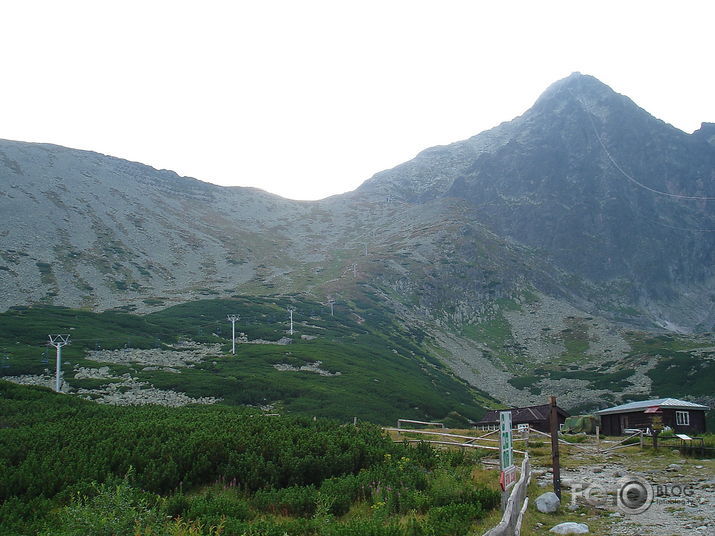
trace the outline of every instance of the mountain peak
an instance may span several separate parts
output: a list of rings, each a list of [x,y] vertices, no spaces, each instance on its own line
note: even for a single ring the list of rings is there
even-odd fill
[[[576,99],[582,103],[593,103],[603,101],[604,99],[627,98],[617,93],[611,88],[593,76],[583,74],[579,72],[574,72],[568,76],[555,82],[544,91],[534,104],[534,108],[541,108],[545,106],[553,106],[554,103],[559,103]]]

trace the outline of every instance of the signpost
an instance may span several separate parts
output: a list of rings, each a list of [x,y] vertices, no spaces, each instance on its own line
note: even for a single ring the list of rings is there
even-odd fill
[[[561,500],[561,490],[560,467],[558,435],[559,426],[556,400],[556,396],[550,396],[550,416],[549,420],[552,452],[552,468],[554,492]]]
[[[499,436],[500,446],[500,466],[501,470],[500,479],[500,483],[502,490],[502,510],[505,508],[507,499],[509,494],[508,491],[512,485],[516,482],[516,468],[513,461],[512,424],[512,416],[510,411],[504,411],[499,413],[500,423],[500,432]]]

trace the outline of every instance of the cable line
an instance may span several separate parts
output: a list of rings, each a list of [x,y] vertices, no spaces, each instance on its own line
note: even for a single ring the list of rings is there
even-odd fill
[[[579,103],[589,119],[595,135],[598,141],[608,158],[617,170],[633,183],[646,190],[656,194],[679,199],[690,200],[713,201],[715,197],[701,196],[691,196],[661,191],[648,186],[640,182],[625,171],[617,162],[610,153],[599,135],[594,121],[592,115],[588,110],[584,102],[569,89],[569,91],[577,102]]]

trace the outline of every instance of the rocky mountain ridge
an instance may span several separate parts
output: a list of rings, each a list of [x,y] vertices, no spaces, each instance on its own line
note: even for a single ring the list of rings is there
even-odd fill
[[[415,325],[458,375],[479,386],[488,377],[490,394],[521,403],[539,402],[541,389],[573,394],[573,406],[609,391],[586,375],[567,374],[571,366],[592,367],[594,374],[618,375],[635,355],[631,330],[712,331],[715,321],[715,150],[713,125],[708,123],[690,136],[657,119],[595,79],[577,73],[551,86],[524,115],[468,140],[425,150],[411,161],[379,173],[354,192],[314,202],[291,201],[255,189],[221,187],[121,159],[51,145],[0,141],[0,290],[2,311],[16,305],[53,304],[101,310],[114,308],[143,313],[197,298],[299,293],[322,302],[331,297],[346,304],[365,296],[376,299],[406,325]],[[653,355],[625,388],[645,395],[652,387],[646,370],[658,366],[659,358]]]
[[[464,141],[424,151],[413,160],[372,177],[358,191],[384,196],[391,195],[412,203],[447,197],[465,200],[475,208],[475,219],[498,235],[536,249],[560,268],[587,282],[603,286],[602,295],[617,293],[664,328],[708,329],[712,326],[715,274],[715,146],[708,142],[709,126],[689,135],[655,118],[592,77],[576,73],[552,85],[524,115]]]

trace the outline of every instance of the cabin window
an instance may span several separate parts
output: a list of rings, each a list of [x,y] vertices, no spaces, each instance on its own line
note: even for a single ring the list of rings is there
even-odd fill
[[[689,426],[689,412],[687,411],[676,411],[676,425],[687,426]]]

